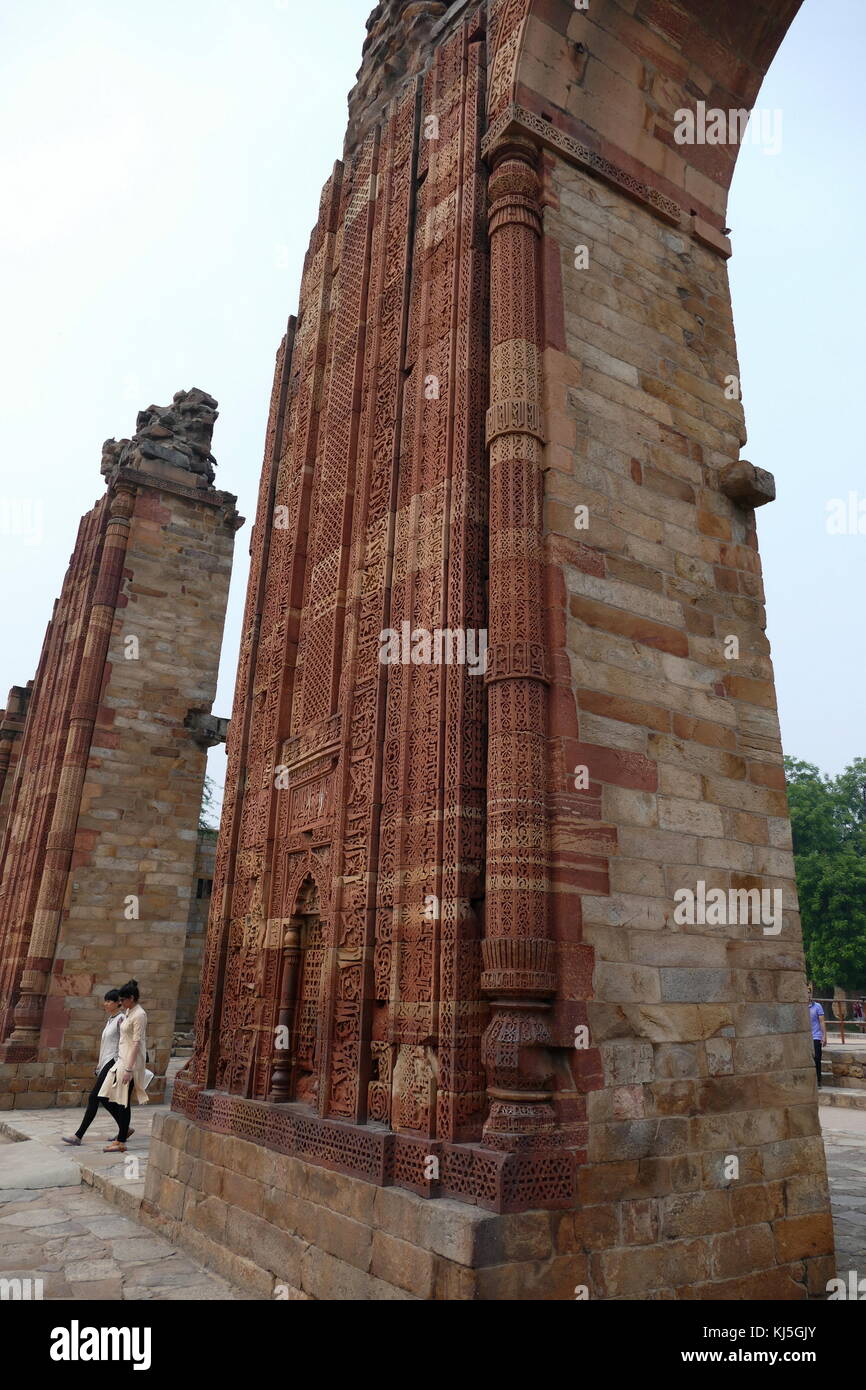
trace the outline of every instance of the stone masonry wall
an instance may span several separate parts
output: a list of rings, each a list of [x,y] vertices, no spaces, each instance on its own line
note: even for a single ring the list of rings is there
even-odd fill
[[[199,833],[185,943],[183,966],[175,1020],[174,1031],[191,1033],[195,1019],[202,963],[202,955],[209,910],[214,869],[216,842],[215,834]],[[202,895],[198,896],[198,886],[202,883]]]
[[[202,1130],[183,1116],[172,1114],[155,1118],[141,1217],[209,1266],[263,1298],[283,1300],[574,1300],[576,1284],[587,1281],[587,1259],[576,1251],[572,1213],[534,1212],[502,1217],[456,1201],[431,1202],[397,1187],[382,1187],[273,1152],[246,1140]]]
[[[6,832],[9,809],[12,802],[21,747],[21,741],[30,693],[29,687],[14,687],[10,690],[5,710],[0,711],[0,845]]]
[[[98,534],[88,549],[84,545],[104,509],[100,504],[85,522],[43,652],[24,740],[13,836],[1,862],[0,966],[8,983],[5,1032],[0,1038],[0,1108],[80,1104],[90,1087],[103,1019],[101,1003],[105,991],[136,977],[148,1018],[149,1065],[155,1076],[149,1099],[159,1102],[169,1059],[188,927],[194,901],[201,801],[208,745],[221,737],[210,714],[215,692],[237,521],[233,496],[214,489],[210,439],[217,403],[200,391],[177,393],[171,406],[141,412],[135,439],[105,445],[103,471],[109,479],[108,506],[123,498],[128,524],[106,621],[105,551]],[[96,677],[82,695],[82,673],[89,660]],[[106,636],[101,652],[94,634],[101,624]],[[74,765],[81,766],[80,785],[69,776]]]
[[[0,1043],[8,1036],[29,946],[72,713],[83,656],[96,578],[104,549],[108,497],[104,496],[80,521],[72,556],[45,635],[15,769],[6,782],[7,816],[0,848]]]
[[[197,826],[207,755],[184,725],[190,707],[209,710],[214,697],[232,558],[231,536],[219,510],[172,494],[141,491],[137,500],[127,557],[125,596],[112,637],[107,678],[82,799],[67,915],[59,938],[43,1030],[43,1045],[87,1066],[96,1046],[94,996],[135,976],[147,1014],[150,1068],[161,1079],[168,1065],[194,881],[198,835]],[[130,635],[138,638],[139,659],[126,660],[123,651]],[[128,897],[138,897],[140,918],[127,919]],[[162,1090],[155,1079],[152,1099],[159,1100]]]
[[[746,440],[728,284],[727,192],[738,150],[676,141],[677,112],[698,102],[748,109],[801,0],[592,0],[497,0],[448,8],[392,3],[375,10],[347,133],[347,158],[326,186],[305,270],[299,314],[275,380],[238,691],[195,1056],[175,1090],[173,1119],[159,1126],[146,1189],[150,1213],[230,1267],[239,1259],[266,1295],[280,1279],[293,1297],[523,1298],[800,1300],[821,1296],[833,1271],[833,1237],[807,1025],[805,975],[753,508],[774,496],[773,480],[739,455]],[[381,671],[373,659],[376,633],[406,613],[411,625],[486,626],[491,657],[477,719],[437,673]],[[481,1204],[506,1213],[492,1260],[470,1241],[454,1272],[423,1261],[433,1248],[420,1208],[401,1188],[429,1196],[431,1213],[466,1203],[455,1230],[474,1232]],[[717,917],[674,915],[681,896],[768,894],[774,915],[750,921],[737,900]],[[274,1054],[272,1026],[301,1010],[306,1031],[289,1068]],[[439,827],[479,803],[478,835],[440,845]],[[442,505],[471,497],[467,541]],[[272,773],[278,759],[296,779],[281,802]],[[291,520],[291,546],[272,518],[276,500]],[[404,52],[402,23],[431,49]],[[319,943],[300,966],[301,939]]]
[[[555,833],[561,852],[561,916],[582,914],[584,942],[594,950],[595,970],[587,1017],[602,1073],[588,1096],[589,1148],[579,1190],[599,1289],[615,1296],[688,1282],[715,1297],[747,1297],[760,1285],[757,1271],[780,1264],[791,1279],[828,1277],[832,1236],[806,1011],[806,991],[780,741],[753,514],[719,492],[718,471],[745,443],[742,405],[723,396],[725,376],[738,373],[725,261],[620,195],[554,157],[546,158],[547,424],[546,519],[552,640],[565,654],[553,776],[564,790],[579,765],[588,768],[589,789],[564,795]],[[777,936],[756,925],[677,925],[673,894],[700,881],[710,889],[781,889],[785,915]],[[727,1155],[740,1162],[739,1180],[725,1178]],[[739,660],[724,656],[729,635],[739,640]],[[574,267],[580,246],[588,249],[587,268]]]

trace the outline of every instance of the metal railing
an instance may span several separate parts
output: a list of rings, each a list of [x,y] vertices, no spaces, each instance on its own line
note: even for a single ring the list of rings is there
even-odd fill
[[[846,1044],[846,1033],[850,1042],[866,1035],[866,999],[859,997],[843,999],[814,997],[814,1001],[821,1004],[824,1011],[828,1045],[831,1040]]]

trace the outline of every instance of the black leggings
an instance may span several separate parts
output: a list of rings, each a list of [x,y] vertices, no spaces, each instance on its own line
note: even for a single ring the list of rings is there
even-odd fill
[[[132,1087],[134,1083],[130,1082],[127,1091],[127,1098],[125,1106],[104,1097],[100,1098],[101,1102],[115,1120],[118,1126],[118,1134],[115,1142],[126,1142],[130,1125],[131,1115],[130,1104]]]
[[[817,1078],[817,1084],[820,1088],[822,1084],[822,1041],[813,1039],[813,1049]]]
[[[88,1098],[87,1105],[83,1119],[76,1133],[77,1138],[82,1139],[96,1115],[100,1102],[99,1091],[105,1078],[109,1071],[115,1064],[112,1058],[99,1073]]]

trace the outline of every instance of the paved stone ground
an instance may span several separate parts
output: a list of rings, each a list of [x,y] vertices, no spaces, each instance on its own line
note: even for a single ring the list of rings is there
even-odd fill
[[[131,1218],[123,1215],[100,1194],[85,1184],[80,1186],[18,1192],[17,1199],[0,1203],[0,1277],[43,1280],[42,1297],[47,1300],[190,1300],[205,1301],[245,1299],[247,1295],[207,1270]]]
[[[116,1126],[103,1111],[96,1117],[81,1147],[63,1146],[61,1136],[76,1130],[82,1110],[6,1111],[0,1119],[0,1278],[42,1279],[45,1300],[248,1300],[252,1295],[217,1276],[135,1219],[143,1192],[149,1139],[154,1116],[168,1106],[146,1106],[133,1108],[134,1135],[125,1154],[103,1154],[102,1147],[116,1134]],[[3,1155],[23,1137],[82,1165],[82,1182],[76,1186],[29,1189],[2,1188]]]
[[[819,1112],[828,1160],[828,1172],[836,1247],[837,1269],[842,1278],[850,1270],[858,1271],[858,1278],[866,1277],[866,1110],[839,1110],[822,1108]]]

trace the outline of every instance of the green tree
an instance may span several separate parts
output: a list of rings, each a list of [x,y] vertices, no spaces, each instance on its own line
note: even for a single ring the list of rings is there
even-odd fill
[[[206,774],[204,781],[199,821],[199,832],[216,838],[218,831],[219,814],[217,807],[217,788],[212,778]]]
[[[830,993],[835,986],[856,990],[866,988],[866,759],[857,759],[835,779],[822,774],[816,766],[788,757],[785,761],[799,897],[808,969],[817,993]]]

